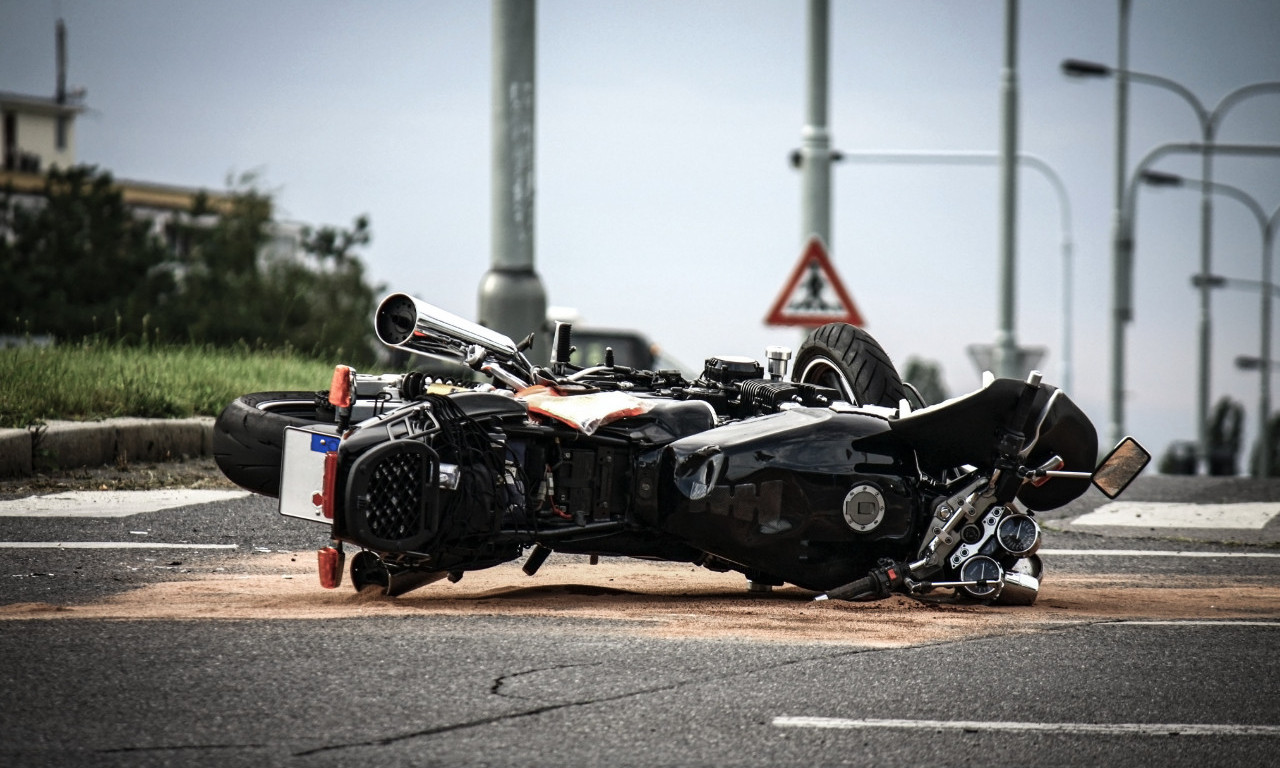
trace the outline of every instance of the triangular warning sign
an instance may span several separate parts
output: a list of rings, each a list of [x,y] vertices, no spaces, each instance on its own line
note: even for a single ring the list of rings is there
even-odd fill
[[[814,236],[809,241],[799,261],[765,319],[767,325],[816,327],[832,322],[846,322],[860,327],[865,323],[856,306],[839,279],[829,259],[821,238]]]

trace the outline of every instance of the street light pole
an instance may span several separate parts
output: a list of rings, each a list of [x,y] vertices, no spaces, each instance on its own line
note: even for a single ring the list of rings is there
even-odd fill
[[[1123,189],[1125,175],[1123,147],[1127,109],[1127,80],[1153,85],[1176,94],[1190,105],[1199,123],[1202,141],[1202,178],[1207,183],[1212,183],[1212,157],[1217,129],[1229,109],[1245,99],[1259,94],[1280,92],[1280,81],[1259,82],[1240,87],[1225,95],[1213,109],[1207,109],[1191,90],[1173,80],[1157,75],[1129,70],[1127,64],[1127,33],[1129,0],[1120,0],[1121,27],[1120,56],[1116,68],[1094,62],[1070,59],[1062,61],[1061,69],[1066,75],[1076,77],[1117,77],[1117,191]],[[1200,294],[1198,383],[1197,388],[1197,430],[1200,462],[1207,461],[1208,439],[1208,417],[1210,393],[1211,320],[1210,289],[1203,287]],[[1212,212],[1212,194],[1207,188],[1202,191],[1200,253],[1201,275],[1211,274]]]
[[[1270,398],[1272,310],[1272,296],[1275,290],[1272,280],[1272,264],[1271,253],[1277,224],[1280,220],[1280,206],[1269,217],[1255,198],[1235,186],[1206,180],[1184,178],[1173,174],[1147,172],[1142,175],[1144,181],[1154,186],[1180,186],[1187,185],[1199,187],[1205,194],[1222,194],[1238,200],[1253,214],[1259,226],[1262,238],[1261,277],[1258,285],[1261,289],[1260,350],[1260,385],[1258,410],[1259,476],[1269,476],[1272,458],[1270,441],[1266,438],[1270,411]],[[1192,282],[1203,292],[1234,282],[1244,282],[1200,274]]]
[[[1017,44],[1018,36],[1018,0],[1005,0],[1005,45],[1004,64],[1001,74],[1002,116],[1000,167],[1001,182],[1000,205],[1001,238],[1000,243],[1000,298],[998,324],[994,348],[994,367],[998,376],[1009,378],[1020,377],[1016,336],[1016,253],[1018,120]]]
[[[1113,281],[1111,414],[1109,426],[1109,437],[1114,445],[1124,436],[1124,367],[1125,324],[1132,321],[1134,229],[1137,185],[1147,172],[1148,168],[1165,155],[1175,153],[1190,153],[1197,154],[1208,151],[1218,154],[1245,156],[1280,156],[1280,146],[1258,145],[1235,145],[1217,144],[1210,148],[1200,143],[1169,143],[1155,147],[1140,161],[1123,194],[1113,245],[1114,261],[1116,267]]]
[[[1112,321],[1110,417],[1108,445],[1117,445],[1124,435],[1124,390],[1125,348],[1124,325],[1133,319],[1128,283],[1132,269],[1132,217],[1125,214],[1125,197],[1127,166],[1128,98],[1128,52],[1131,0],[1118,0],[1118,25],[1117,60],[1120,71],[1116,79],[1115,96],[1116,127],[1115,146],[1112,269]]]
[[[831,204],[831,140],[828,128],[828,75],[829,9],[827,0],[809,0],[807,22],[807,67],[806,120],[802,132],[802,146],[799,153],[802,189],[801,212],[801,243],[807,242],[813,235],[821,238],[830,254],[832,250],[830,218]]]
[[[534,266],[535,161],[535,42],[536,0],[493,0],[493,65],[491,90],[493,131],[491,151],[492,165],[491,212],[492,237],[490,270],[483,276],[479,292],[479,323],[518,340],[535,331],[531,358],[538,362],[546,361],[551,347],[540,332],[546,322],[547,295]]]

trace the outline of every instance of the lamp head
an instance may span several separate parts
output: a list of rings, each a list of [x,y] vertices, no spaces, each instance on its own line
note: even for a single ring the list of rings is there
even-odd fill
[[[1176,174],[1167,173],[1149,170],[1144,170],[1140,176],[1141,180],[1148,185],[1160,187],[1178,187],[1183,185],[1184,181],[1183,177]]]
[[[1100,63],[1074,59],[1066,59],[1061,64],[1062,73],[1072,77],[1109,77],[1115,72],[1111,67]]]

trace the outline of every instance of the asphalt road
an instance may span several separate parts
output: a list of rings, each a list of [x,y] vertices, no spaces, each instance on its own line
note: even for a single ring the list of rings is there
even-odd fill
[[[252,568],[255,558],[309,552],[323,540],[323,529],[280,519],[266,499],[252,497],[126,516],[0,516],[0,544],[47,542],[175,544],[176,548],[3,548],[0,633],[0,764],[8,766],[293,765],[744,765],[1266,765],[1280,746],[1280,605],[1251,620],[1067,621],[891,648],[846,643],[664,638],[628,630],[625,622],[550,615],[331,616],[322,620],[22,618],[21,604],[81,606],[148,585]],[[1053,575],[1092,576],[1117,584],[1179,583],[1280,585],[1280,551],[1264,541],[1274,519],[1242,542],[1243,530],[1158,528],[1077,526],[1072,522],[1105,502],[1099,496],[1051,516],[1046,548],[1082,554],[1046,555]],[[1258,501],[1278,498],[1268,486],[1179,478],[1136,486],[1129,496],[1136,500]],[[1118,548],[1212,556],[1115,555]]]

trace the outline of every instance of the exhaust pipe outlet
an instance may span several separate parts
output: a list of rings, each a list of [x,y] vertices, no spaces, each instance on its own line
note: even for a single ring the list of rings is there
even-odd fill
[[[391,347],[451,360],[464,361],[469,357],[469,347],[479,346],[505,360],[515,360],[521,357],[515,343],[507,336],[455,315],[433,305],[402,293],[396,293],[383,298],[375,313],[375,331],[380,341]]]
[[[447,577],[447,572],[439,572],[425,571],[394,563],[389,563],[373,552],[365,550],[353,557],[351,565],[351,580],[357,592],[363,592],[367,589],[374,590],[387,597],[395,597]]]

